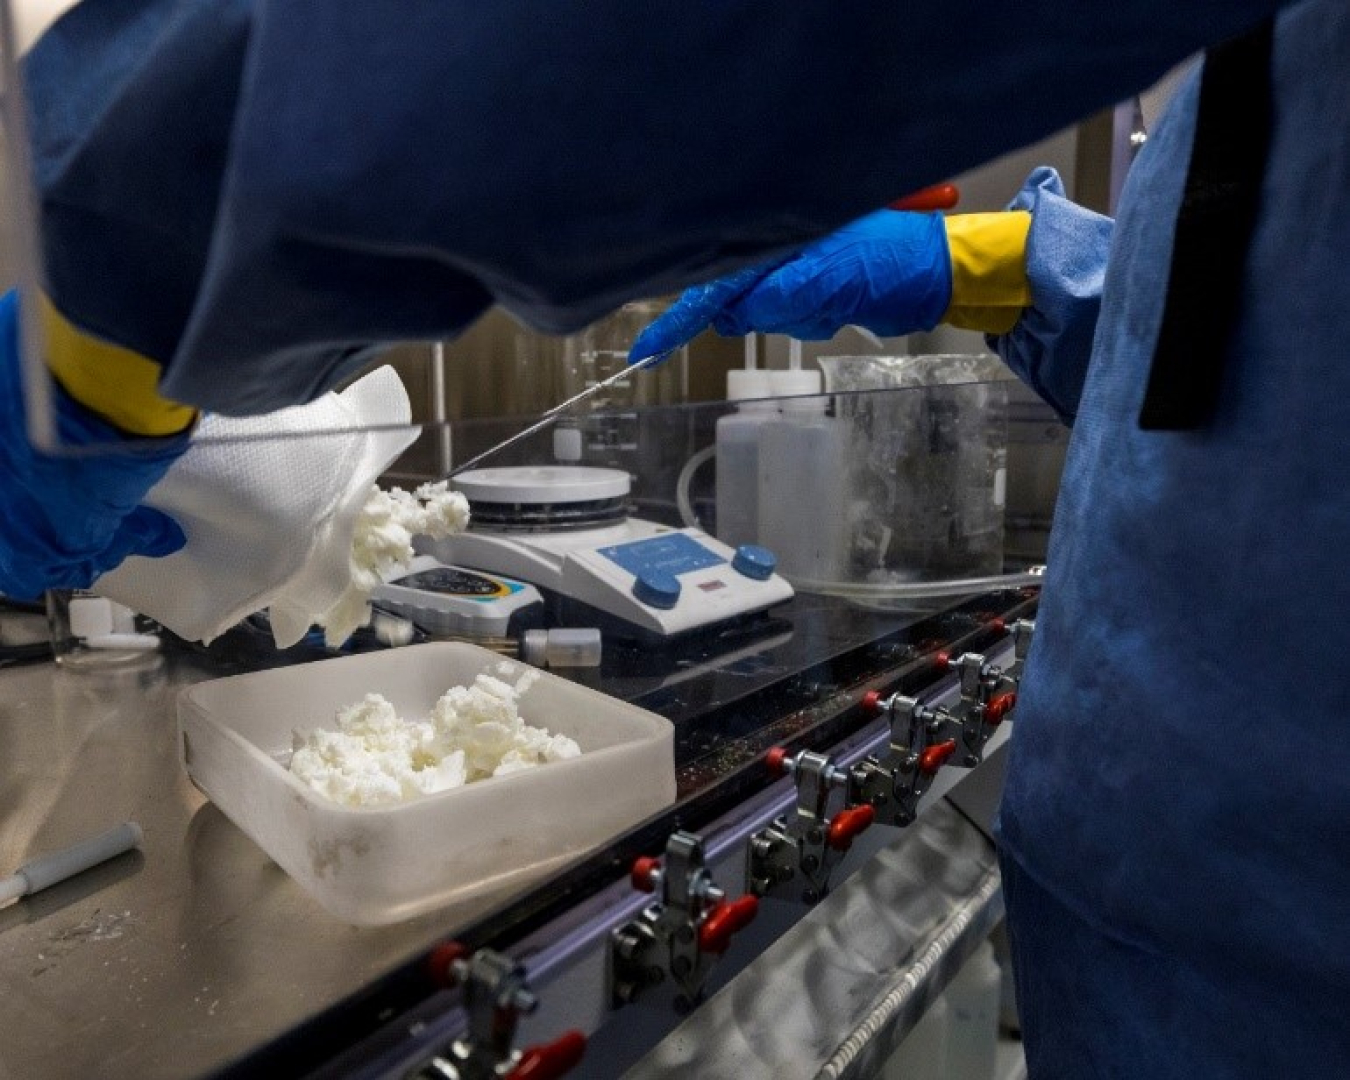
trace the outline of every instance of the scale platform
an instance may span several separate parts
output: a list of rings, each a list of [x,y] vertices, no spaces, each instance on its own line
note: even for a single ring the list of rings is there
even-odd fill
[[[527,466],[473,470],[456,477],[454,483],[470,502],[470,528],[464,533],[427,543],[418,549],[448,563],[519,579],[646,634],[667,638],[700,630],[769,609],[794,595],[789,583],[775,573],[776,559],[770,551],[752,544],[733,549],[696,528],[673,528],[629,516],[630,475],[620,470],[575,466]]]

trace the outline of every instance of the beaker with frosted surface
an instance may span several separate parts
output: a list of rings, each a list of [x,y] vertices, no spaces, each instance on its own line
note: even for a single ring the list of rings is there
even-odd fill
[[[874,587],[877,600],[884,599],[886,586],[977,577],[1000,573],[1003,559],[1003,520],[1006,486],[1006,411],[1008,371],[995,356],[935,355],[927,356],[821,358],[827,392],[834,395],[835,417],[846,426],[848,450],[841,484],[846,491],[842,532],[848,542],[841,583]]]

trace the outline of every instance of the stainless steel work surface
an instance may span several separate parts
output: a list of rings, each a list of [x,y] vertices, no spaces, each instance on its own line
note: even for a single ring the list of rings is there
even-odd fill
[[[207,654],[176,647],[148,672],[104,673],[61,669],[50,662],[0,669],[0,874],[130,819],[144,826],[144,848],[0,910],[0,1080],[12,1077],[197,1077],[237,1063],[236,1073],[276,1075],[266,1048],[284,1044],[297,1073],[315,1065],[432,992],[420,958],[451,933],[506,944],[570,904],[623,877],[633,857],[659,843],[674,826],[662,816],[532,890],[517,903],[501,897],[383,929],[356,929],[328,914],[193,787],[179,764],[175,696],[194,681],[317,656],[312,651],[284,657],[233,631]],[[575,673],[579,680],[664,715],[675,723],[680,822],[692,828],[773,782],[759,762],[767,747],[785,742],[815,745],[868,722],[855,704],[865,689],[904,677],[929,679],[933,651],[990,639],[991,618],[1016,619],[1034,600],[1017,591],[980,598],[939,614],[862,612],[831,598],[799,597],[754,626],[662,651],[607,646],[603,670]]]
[[[434,916],[382,930],[355,929],[328,914],[192,786],[177,761],[175,691],[206,674],[188,659],[178,659],[149,673],[100,674],[62,670],[49,663],[0,671],[0,871],[7,873],[34,856],[60,848],[128,819],[144,827],[144,851],[131,853],[0,911],[0,1077],[181,1077],[201,1074],[290,1028],[428,943],[446,926]]]

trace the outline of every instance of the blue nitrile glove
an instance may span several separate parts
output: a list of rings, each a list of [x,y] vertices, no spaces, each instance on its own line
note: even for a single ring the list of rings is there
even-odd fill
[[[186,541],[181,528],[164,513],[138,504],[188,445],[188,434],[157,442],[149,453],[106,452],[74,457],[48,457],[31,448],[25,428],[17,324],[17,294],[13,291],[0,298],[0,593],[16,599],[32,599],[48,588],[84,588],[129,555],[162,556],[180,549]],[[111,444],[125,438],[55,386],[58,434],[65,445]]]
[[[827,340],[846,325],[859,325],[881,336],[894,336],[935,327],[951,302],[952,270],[943,215],[881,210],[852,222],[785,261],[738,272],[710,284],[687,289],[671,308],[640,334],[630,353],[631,360],[679,347],[710,325],[723,335],[736,336],[752,332],[784,333],[805,340]]]

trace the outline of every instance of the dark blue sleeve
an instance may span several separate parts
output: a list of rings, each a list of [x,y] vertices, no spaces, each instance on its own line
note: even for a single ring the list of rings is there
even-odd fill
[[[1035,169],[1009,208],[1030,211],[1033,217],[1026,248],[1026,271],[1033,301],[1011,332],[990,342],[1011,369],[1070,425],[1076,417],[1092,351],[1113,232],[1112,220],[1068,201],[1059,174],[1048,168]]]
[[[866,0],[842,5],[834,0],[547,0],[400,0],[84,0],[40,41],[28,64],[46,214],[94,226],[55,228],[46,241],[51,284],[68,316],[130,344],[151,340],[170,363],[165,392],[218,411],[260,411],[313,397],[373,342],[454,334],[494,301],[542,330],[572,331],[628,298],[665,292],[794,247],[906,192],[1026,143],[1148,84],[1179,59],[1272,13],[1281,0],[1144,0],[1104,5],[1068,0]],[[173,261],[168,300],[141,282],[168,249]],[[61,114],[59,139],[45,128]]]

